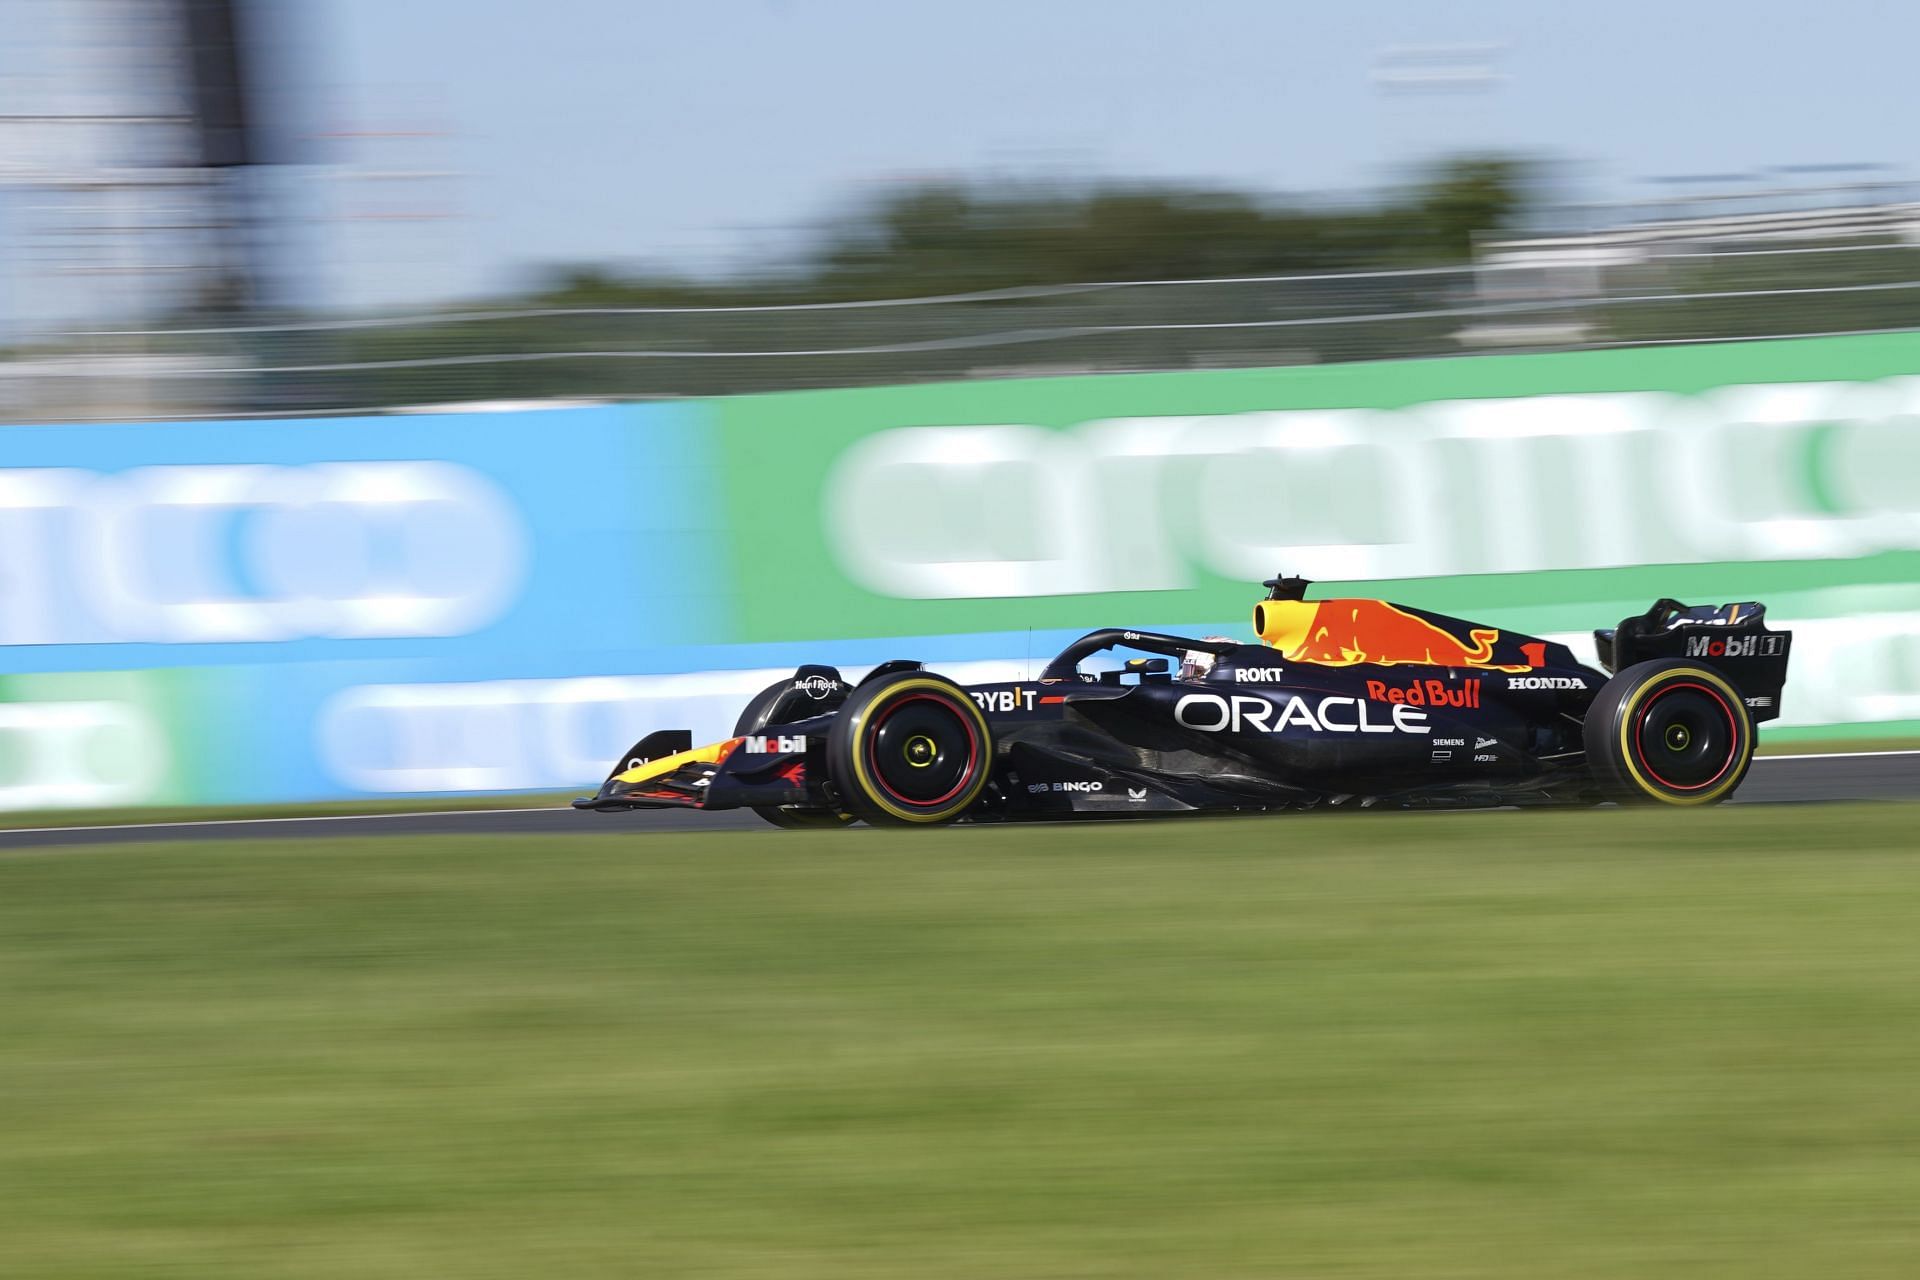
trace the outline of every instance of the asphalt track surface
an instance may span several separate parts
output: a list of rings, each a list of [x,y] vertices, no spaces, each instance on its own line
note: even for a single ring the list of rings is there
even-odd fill
[[[641,836],[653,833],[755,829],[778,835],[748,811],[700,812],[664,810],[608,814],[553,808],[227,820],[0,830],[0,851],[214,839],[270,839],[312,837],[458,835],[546,835],[621,834]],[[1732,803],[1801,803],[1920,799],[1920,751],[1758,757]]]

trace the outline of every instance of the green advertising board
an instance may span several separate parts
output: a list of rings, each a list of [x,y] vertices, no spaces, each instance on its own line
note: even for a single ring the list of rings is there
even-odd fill
[[[1442,607],[1526,608],[1534,626],[1581,625],[1587,606],[1664,594],[1825,593],[1842,580],[1906,602],[1920,563],[1920,442],[1907,427],[1919,407],[1920,334],[1860,338],[1261,370],[1016,380],[748,397],[717,401],[743,608],[740,640],[907,635],[1082,625],[1094,616],[1201,622],[1239,616],[1252,579],[1285,569],[1371,593],[1417,595]]]
[[[734,640],[757,642],[996,633],[1109,625],[1242,626],[1259,580],[1281,570],[1320,580],[1325,591],[1377,595],[1539,631],[1578,631],[1609,624],[1665,595],[1696,601],[1759,600],[1794,624],[1843,623],[1859,650],[1848,660],[1877,679],[1920,658],[1911,648],[1920,599],[1920,334],[1290,368],[1016,380],[758,396],[716,401],[739,607]],[[1878,704],[1882,721],[1920,718],[1919,700]]]

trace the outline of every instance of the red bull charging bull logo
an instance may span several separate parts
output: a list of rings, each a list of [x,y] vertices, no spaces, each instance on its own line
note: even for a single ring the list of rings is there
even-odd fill
[[[1266,600],[1255,606],[1254,625],[1260,639],[1292,661],[1333,666],[1418,664],[1522,672],[1544,664],[1544,646],[1524,646],[1522,652],[1528,661],[1516,664],[1498,664],[1493,661],[1498,629],[1471,628],[1465,641],[1443,627],[1383,601],[1368,599],[1336,599],[1324,601]]]

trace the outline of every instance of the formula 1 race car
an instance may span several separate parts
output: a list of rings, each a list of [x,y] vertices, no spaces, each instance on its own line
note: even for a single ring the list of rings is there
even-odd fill
[[[596,796],[573,802],[581,809],[749,807],[779,827],[838,827],[858,820],[886,824],[1347,807],[1461,807],[1629,802],[1703,806],[1726,799],[1743,780],[1755,749],[1755,724],[1778,716],[1792,633],[1769,630],[1759,603],[1688,607],[1668,598],[1594,637],[1604,672],[1580,664],[1565,645],[1372,599],[1306,600],[1306,579],[1277,578],[1252,613],[1259,644],[1111,629],[1090,632],[1053,658],[1037,680],[963,686],[908,661],[885,662],[850,684],[833,667],[805,666],[748,702],[731,738],[695,750],[685,730],[650,734],[620,760]],[[1110,649],[1136,653],[1095,673],[1082,666]]]

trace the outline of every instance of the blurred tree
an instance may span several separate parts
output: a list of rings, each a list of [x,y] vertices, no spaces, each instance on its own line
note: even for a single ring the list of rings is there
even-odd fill
[[[1121,184],[1065,193],[934,185],[898,192],[828,231],[811,273],[814,287],[822,296],[849,297],[1120,279],[1165,279],[1459,261],[1470,254],[1474,235],[1507,228],[1523,209],[1525,166],[1501,157],[1449,161],[1424,181],[1371,208],[1306,208],[1270,203],[1239,192]]]
[[[684,305],[858,299],[1119,279],[1169,279],[1457,262],[1470,256],[1474,235],[1509,228],[1524,210],[1529,165],[1504,157],[1470,157],[1444,162],[1417,182],[1368,207],[1300,206],[1265,200],[1241,192],[1117,182],[1078,190],[927,183],[898,190],[821,228],[818,249],[806,260],[756,278],[707,284],[650,275],[623,279],[598,266],[560,268],[537,293],[547,305]]]
[[[983,358],[963,345],[941,350],[944,339],[1044,325],[1089,327],[1180,321],[1268,320],[1279,314],[1329,314],[1354,307],[1416,311],[1434,304],[1427,294],[1290,284],[1282,301],[1260,293],[1168,290],[969,304],[966,308],[752,314],[722,308],[939,295],[1101,281],[1197,279],[1450,264],[1470,258],[1475,236],[1508,228],[1525,213],[1531,166],[1507,157],[1468,157],[1447,162],[1368,204],[1291,203],[1233,191],[1128,181],[1079,186],[924,183],[900,187],[825,223],[801,258],[721,281],[579,263],[555,267],[524,296],[500,300],[501,308],[710,308],[707,314],[545,317],[343,334],[339,362],[396,362],[392,368],[352,373],[357,396],[394,403],[494,396],[690,394],[967,375]],[[1254,364],[1273,357],[1273,340],[1254,329],[1237,336],[1216,332],[1048,344],[1045,359],[1078,366],[1175,367],[1202,358]],[[450,354],[685,350],[688,357],[562,359],[415,368],[405,362],[423,349]],[[918,340],[935,344],[924,357],[702,360],[706,351],[881,347]],[[1421,349],[1448,342],[1443,327],[1380,338]]]

